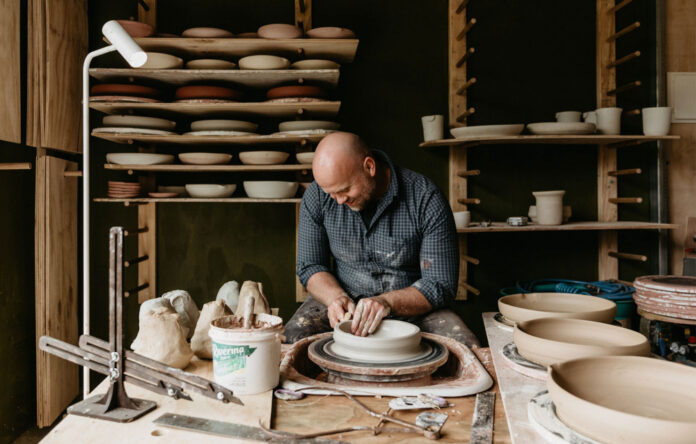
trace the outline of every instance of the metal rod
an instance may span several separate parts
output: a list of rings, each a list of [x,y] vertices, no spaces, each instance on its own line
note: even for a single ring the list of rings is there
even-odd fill
[[[479,265],[480,261],[479,259],[471,257],[467,255],[462,254],[461,257],[463,259],[467,262],[468,262],[475,265]]]
[[[642,203],[643,199],[640,197],[623,197],[621,198],[610,198],[607,200],[611,203],[615,204],[636,203]]]
[[[616,88],[608,91],[607,95],[611,96],[625,91],[628,90],[641,86],[642,82],[639,80],[635,80],[637,81],[634,81]]]
[[[615,60],[615,61],[607,65],[607,68],[610,69],[622,64],[633,59],[641,56],[641,52],[637,50],[625,56]]]
[[[460,14],[463,10],[464,11],[469,1],[470,0],[462,0],[455,12],[456,14]]]
[[[469,21],[460,32],[457,36],[456,39],[457,41],[461,41],[464,37],[471,29],[477,22],[476,18],[473,18],[469,20]]]
[[[477,170],[466,170],[460,171],[456,174],[460,177],[476,176],[480,175],[480,170],[476,169]]]
[[[632,109],[634,110],[630,110],[625,113],[626,116],[637,116],[641,115],[641,109]]]
[[[476,204],[474,205],[480,204],[480,199],[476,198],[459,198],[461,199],[457,199],[457,201],[458,203],[466,205],[467,204]]]
[[[641,262],[646,262],[648,258],[644,255],[618,252],[613,251],[609,251],[608,254],[610,256],[618,259],[622,259]]]
[[[468,109],[458,116],[456,120],[459,122],[463,122],[466,118],[466,117],[475,113],[475,108],[473,107],[468,108]]]
[[[134,288],[124,292],[124,296],[127,297],[131,297],[129,296],[134,295],[145,289],[149,287],[149,283],[144,283]]]
[[[455,66],[458,68],[462,66],[470,56],[474,54],[476,50],[475,49],[474,47],[470,47],[460,58],[457,62]]]
[[[129,236],[148,232],[148,227],[142,227],[132,230],[124,230],[124,236],[127,237]]]
[[[467,290],[475,295],[480,295],[480,291],[466,282],[462,282],[461,285],[467,289]]]
[[[33,165],[29,162],[15,162],[13,163],[0,163],[0,170],[31,170]]]
[[[639,21],[637,21],[632,24],[624,28],[608,37],[606,41],[609,43],[614,41],[619,38],[636,29],[640,27],[641,25]]]
[[[610,171],[607,174],[610,176],[614,176],[614,177],[618,176],[631,175],[637,175],[642,174],[642,169],[640,168],[635,168],[631,169],[624,169],[620,170]]]
[[[476,83],[477,80],[476,77],[472,77],[456,91],[457,96],[458,95],[463,95],[466,90],[471,86]]]
[[[124,261],[124,265],[125,267],[129,267],[138,263],[145,261],[149,259],[149,255],[145,255],[132,259]]]
[[[622,1],[606,11],[609,14],[615,13],[632,2],[634,0],[624,0]]]

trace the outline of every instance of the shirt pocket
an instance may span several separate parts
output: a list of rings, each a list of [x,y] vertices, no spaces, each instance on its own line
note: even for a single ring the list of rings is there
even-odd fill
[[[416,235],[402,238],[383,236],[374,236],[372,252],[375,261],[378,265],[387,269],[397,269],[400,271],[407,271],[418,270],[420,242]]]

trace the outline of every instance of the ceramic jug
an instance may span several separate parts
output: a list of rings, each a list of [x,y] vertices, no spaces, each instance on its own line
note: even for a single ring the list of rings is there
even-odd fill
[[[565,193],[565,190],[555,190],[553,191],[546,191],[532,192],[536,199],[537,216],[536,216],[538,225],[561,225],[563,222],[563,197]]]

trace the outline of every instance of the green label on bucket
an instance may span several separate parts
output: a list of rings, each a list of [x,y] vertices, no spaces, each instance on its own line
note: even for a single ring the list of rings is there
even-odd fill
[[[212,346],[213,356],[213,360],[215,361],[214,372],[218,375],[225,375],[245,368],[246,364],[246,358],[253,354],[257,347],[252,347],[245,345],[229,345],[213,342]]]

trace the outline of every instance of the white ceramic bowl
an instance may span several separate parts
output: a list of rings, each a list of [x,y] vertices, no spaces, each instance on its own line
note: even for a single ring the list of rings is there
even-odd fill
[[[254,165],[266,165],[281,164],[287,160],[289,156],[289,153],[278,151],[248,151],[244,152],[240,152],[239,155],[240,160],[243,164]]]
[[[276,181],[244,181],[243,184],[244,189],[248,197],[253,198],[272,199],[291,198],[295,196],[299,185],[298,182]]]
[[[296,121],[289,121],[281,122],[278,126],[279,132],[309,130],[321,129],[328,130],[337,130],[340,128],[340,124],[336,122],[329,121],[311,120],[300,120]]]
[[[217,184],[186,184],[185,188],[187,192],[191,197],[198,198],[223,198],[230,197],[236,189],[236,184],[221,185]]]
[[[270,55],[251,55],[239,59],[238,64],[240,69],[257,70],[262,70],[283,69],[289,67],[290,63],[288,59],[281,57]]]
[[[596,131],[596,124],[585,122],[541,122],[539,123],[531,123],[527,125],[527,129],[533,134],[540,135],[562,135],[567,134],[571,135],[576,134],[594,134]]]
[[[252,132],[256,131],[258,127],[258,124],[251,122],[237,120],[221,119],[209,119],[205,120],[198,120],[191,123],[190,125],[192,132],[205,131],[229,131]]]
[[[301,164],[310,164],[314,161],[313,160],[315,152],[306,152],[302,153],[296,153],[295,157],[296,157],[297,162]]]
[[[350,332],[352,321],[343,321],[335,326],[333,336],[334,342],[333,351],[345,357],[351,357],[361,360],[367,360],[387,362],[408,358],[421,352],[420,344],[421,338],[420,329],[415,325],[403,321],[387,319],[382,321],[377,329],[373,334],[363,337],[354,335]]]
[[[145,153],[107,153],[106,158],[107,162],[110,163],[122,165],[145,165],[168,164],[172,163],[174,160],[174,155],[167,154]]]
[[[227,164],[232,158],[232,154],[218,153],[191,152],[189,153],[182,153],[178,154],[179,159],[183,164],[200,165],[206,165]]]

